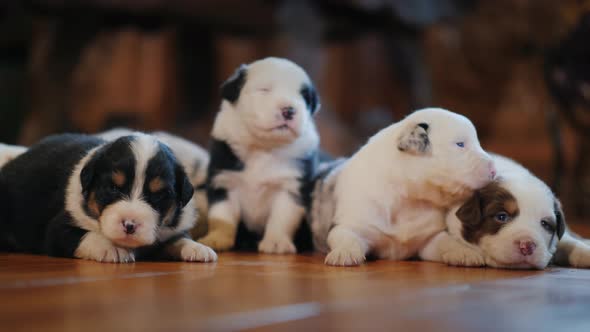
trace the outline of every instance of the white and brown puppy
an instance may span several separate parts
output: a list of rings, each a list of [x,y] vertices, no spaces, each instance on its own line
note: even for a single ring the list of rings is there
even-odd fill
[[[27,149],[26,147],[13,145],[9,145],[1,143],[0,144],[0,168],[10,161],[26,151]]]
[[[221,92],[223,100],[212,130],[212,142],[209,150],[211,159],[208,172],[209,233],[199,241],[218,250],[228,250],[235,246],[238,226],[241,220],[249,231],[263,236],[257,250],[267,253],[295,253],[297,249],[293,240],[296,230],[301,226],[310,197],[311,181],[318,156],[319,139],[312,116],[320,108],[318,95],[306,72],[291,61],[277,58],[266,58],[241,67],[222,85]]]
[[[498,178],[473,194],[471,198],[450,210],[446,218],[448,230],[440,233],[421,251],[420,256],[426,260],[443,262],[451,265],[464,266],[489,266],[503,268],[525,269],[529,268],[544,269],[554,257],[555,264],[578,267],[590,267],[590,247],[575,235],[567,230],[561,205],[548,186],[516,162],[501,156],[493,156],[498,174]]]
[[[195,208],[192,201],[193,189],[182,167],[168,147],[151,135],[137,134],[122,137],[110,142],[92,136],[67,134],[47,137],[5,165],[0,172],[0,202],[3,213],[0,222],[0,249],[5,250],[65,257],[74,257],[106,262],[130,262],[139,259],[149,259],[165,255],[173,259],[188,261],[215,261],[217,256],[210,248],[189,239],[186,233],[196,222]]]
[[[495,172],[491,157],[481,149],[474,126],[466,117],[441,109],[432,108],[417,111],[373,136],[364,146],[347,161],[335,167],[324,180],[317,183],[312,210],[312,228],[315,246],[329,252],[324,263],[331,265],[356,265],[364,263],[367,253],[383,259],[398,260],[409,258],[417,254],[432,236],[444,229],[443,216],[448,208],[470,196],[474,190],[483,187],[494,177]]]

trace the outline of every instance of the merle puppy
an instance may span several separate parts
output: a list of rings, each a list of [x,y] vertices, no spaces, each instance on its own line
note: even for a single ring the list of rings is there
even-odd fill
[[[167,257],[187,261],[215,261],[218,256],[209,248],[191,240],[186,234],[196,221],[192,187],[184,171],[169,148],[150,135],[138,134],[122,137],[112,142],[85,135],[64,134],[48,137],[5,165],[0,172],[0,203],[3,214],[0,220],[0,250],[32,253],[63,257],[74,257],[99,261],[120,263],[143,259]]]
[[[221,92],[223,100],[214,124],[210,149],[210,162],[208,170],[209,233],[198,241],[218,250],[228,250],[236,246],[243,249],[242,243],[235,243],[240,221],[246,230],[262,236],[257,250],[267,253],[295,253],[297,249],[293,241],[296,231],[300,227],[310,200],[311,180],[317,164],[319,139],[312,116],[320,107],[318,95],[310,79],[302,68],[287,59],[267,58],[240,67],[222,86]]]

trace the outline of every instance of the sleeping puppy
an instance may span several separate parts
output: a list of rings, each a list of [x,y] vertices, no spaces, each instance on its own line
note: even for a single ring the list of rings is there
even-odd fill
[[[311,225],[316,248],[329,252],[325,260],[325,264],[345,266],[363,264],[368,253],[383,259],[400,260],[412,257],[436,234],[445,228],[443,218],[445,210],[470,196],[474,190],[483,187],[494,177],[495,172],[491,157],[481,149],[473,124],[466,117],[441,109],[432,108],[417,111],[373,136],[362,148],[343,164],[336,163],[324,178],[317,182],[313,200]]]
[[[93,136],[66,134],[49,137],[34,145],[23,154],[6,164],[0,172],[0,202],[3,213],[0,231],[0,249],[5,250],[120,263],[163,256],[184,261],[216,261],[216,255],[210,248],[189,239],[186,234],[196,221],[195,209],[192,201],[193,189],[182,167],[168,147],[150,135],[138,134],[122,137],[110,143]]]
[[[164,132],[159,131],[150,133],[170,148],[178,160],[182,165],[190,181],[194,188],[194,202],[198,211],[199,217],[206,216],[208,207],[206,193],[206,178],[209,161],[209,154],[205,149],[194,143],[180,137]],[[132,135],[135,132],[126,128],[116,128],[95,135],[108,141],[112,141],[124,136]],[[196,238],[202,236],[206,233],[206,219],[201,222],[199,222],[190,233]]]
[[[476,192],[466,201],[450,210],[446,218],[448,230],[436,235],[420,254],[422,259],[443,262],[451,265],[466,266],[488,266],[500,268],[523,269],[544,269],[553,257],[555,264],[578,267],[590,267],[590,247],[575,235],[567,230],[561,205],[548,186],[523,167],[512,160],[499,156],[493,156],[497,168],[498,178]]]
[[[217,250],[228,250],[235,246],[238,225],[241,220],[247,230],[263,236],[257,250],[267,253],[296,253],[293,239],[304,218],[306,206],[310,201],[311,181],[317,162],[319,139],[312,117],[320,108],[318,96],[311,81],[303,69],[288,60],[276,58],[266,58],[241,67],[222,85],[221,92],[223,100],[214,124],[210,149],[211,160],[208,168],[209,233],[198,241]]]
[[[0,168],[13,159],[26,151],[26,147],[21,146],[9,145],[0,143]]]

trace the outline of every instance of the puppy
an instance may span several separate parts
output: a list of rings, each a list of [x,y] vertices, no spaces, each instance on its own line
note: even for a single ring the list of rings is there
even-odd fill
[[[0,168],[13,159],[26,151],[26,147],[20,146],[9,145],[0,143]]]
[[[207,216],[208,209],[206,191],[206,181],[207,169],[209,162],[209,155],[207,150],[194,143],[180,137],[164,132],[159,131],[150,133],[169,147],[183,167],[190,181],[194,188],[194,202],[197,208],[199,216]],[[132,135],[135,132],[126,128],[116,128],[95,135],[108,141],[112,141],[124,136]],[[206,233],[206,219],[196,225],[191,232],[194,238],[198,238]]]
[[[305,215],[305,207],[309,204],[312,178],[317,163],[319,139],[312,117],[320,108],[318,95],[311,81],[303,69],[288,60],[276,58],[266,58],[241,67],[222,85],[221,92],[223,100],[212,130],[212,142],[209,150],[211,159],[208,171],[209,233],[198,241],[217,250],[227,250],[234,247],[238,225],[241,220],[248,231],[263,235],[257,250],[267,253],[295,253],[297,249],[294,244],[293,238]]]
[[[74,257],[99,261],[121,263],[143,258],[147,259],[165,254],[173,259],[188,261],[215,261],[217,257],[211,249],[188,238],[185,233],[194,225],[196,218],[192,197],[193,189],[182,167],[168,147],[151,136],[137,133],[131,136],[125,136],[110,142],[91,136],[67,134],[47,137],[8,163],[0,171],[0,202],[3,213],[1,221],[0,249],[64,257]]]
[[[544,269],[552,259],[559,265],[579,267],[590,267],[590,247],[567,229],[561,205],[548,186],[523,167],[510,159],[495,155],[493,159],[497,168],[498,178],[476,192],[464,202],[451,209],[446,218],[447,231],[442,232],[433,238],[420,254],[422,259],[443,262],[451,265],[466,266],[488,266],[500,268],[523,269]]]
[[[490,156],[481,149],[473,124],[466,117],[441,109],[432,108],[417,111],[373,136],[362,148],[343,164],[335,166],[323,179],[317,181],[312,208],[312,229],[316,248],[329,251],[324,263],[331,265],[358,265],[365,261],[365,256],[370,253],[378,258],[394,260],[402,260],[416,255],[432,236],[444,229],[443,215],[446,209],[470,196],[474,190],[486,185],[495,176],[495,170]]]

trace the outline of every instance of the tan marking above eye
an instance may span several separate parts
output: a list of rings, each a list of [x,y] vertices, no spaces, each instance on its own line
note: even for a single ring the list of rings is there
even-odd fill
[[[518,205],[516,201],[512,199],[511,199],[504,201],[504,207],[507,214],[512,217],[518,215],[519,211]]]
[[[164,182],[160,177],[156,177],[150,181],[149,184],[149,188],[150,192],[154,193],[159,191],[163,189],[165,186]]]
[[[115,185],[119,187],[121,187],[125,185],[126,180],[126,176],[120,171],[114,171],[112,174],[112,180]]]

